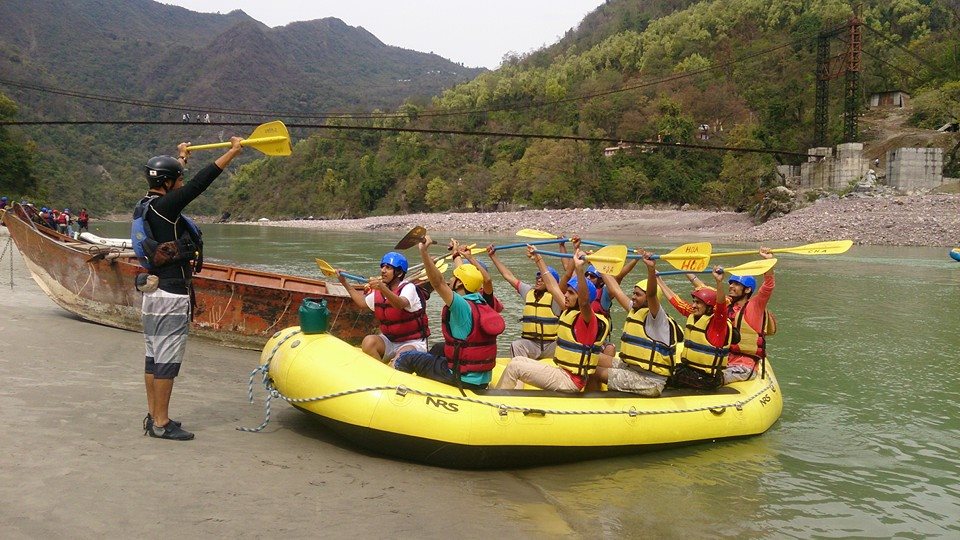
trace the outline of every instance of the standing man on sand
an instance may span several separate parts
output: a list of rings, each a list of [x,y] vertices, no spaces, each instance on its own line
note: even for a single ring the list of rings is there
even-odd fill
[[[187,205],[205,191],[242,149],[240,137],[231,137],[231,148],[214,162],[204,167],[186,184],[183,179],[183,171],[189,156],[189,143],[178,144],[179,158],[164,155],[151,158],[143,167],[150,189],[134,210],[132,239],[141,263],[150,270],[148,279],[138,279],[137,288],[143,292],[142,316],[146,349],[145,358],[145,385],[149,411],[143,422],[144,432],[152,437],[174,440],[191,440],[195,435],[183,429],[180,423],[169,418],[169,403],[175,378],[178,374],[184,355],[191,313],[191,277],[202,263],[202,247],[199,230],[192,222],[181,214]]]

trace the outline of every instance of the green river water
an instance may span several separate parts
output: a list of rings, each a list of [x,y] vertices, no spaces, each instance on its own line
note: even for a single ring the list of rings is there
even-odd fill
[[[531,505],[529,513],[558,513],[578,531],[591,531],[601,536],[687,537],[901,537],[905,538],[960,537],[960,360],[960,264],[949,259],[946,248],[854,247],[846,254],[826,257],[780,256],[771,308],[778,315],[779,333],[770,340],[770,354],[783,390],[784,408],[781,420],[762,436],[627,457],[515,471],[553,504],[547,510]],[[379,258],[402,236],[402,232],[330,232],[244,225],[205,225],[207,260],[302,275],[319,276],[313,259],[319,256],[355,274],[377,273]],[[502,280],[494,283],[506,307],[509,335],[501,339],[501,355],[518,332],[519,298]],[[502,258],[521,279],[529,280],[535,271],[520,249],[502,253]],[[631,238],[625,242],[663,252],[694,239]],[[523,504],[480,476],[473,489],[488,489],[491,497],[522,508]],[[516,237],[459,234],[463,241],[505,243],[517,241]],[[95,234],[124,237],[128,232],[122,224],[104,224]],[[753,248],[757,245],[714,244],[714,251]],[[685,295],[689,287],[682,277],[669,282]],[[431,321],[439,318],[436,294],[431,300]],[[616,307],[615,328],[622,327],[623,312]],[[629,286],[641,277],[637,270],[623,282]],[[750,258],[717,259],[735,265]],[[450,235],[435,234],[442,243]]]

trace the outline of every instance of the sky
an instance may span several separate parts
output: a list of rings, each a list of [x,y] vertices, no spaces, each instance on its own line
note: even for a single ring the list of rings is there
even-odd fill
[[[568,30],[574,27],[605,0],[488,0],[474,1],[448,0],[161,0],[165,4],[178,5],[194,11],[210,13],[227,13],[238,8],[253,18],[271,27],[282,26],[291,22],[335,17],[352,26],[361,26],[386,44],[423,52],[431,52],[469,67],[497,68],[506,53],[524,53],[555,43]]]

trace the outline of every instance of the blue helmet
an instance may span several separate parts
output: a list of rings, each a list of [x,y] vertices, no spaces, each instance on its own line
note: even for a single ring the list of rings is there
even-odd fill
[[[597,290],[595,285],[589,280],[585,280],[586,286],[587,284],[588,297],[591,301],[595,298]],[[567,287],[576,290],[579,294],[579,285],[577,277],[572,277],[567,283]]]
[[[591,274],[599,278],[600,274],[594,265],[589,265],[586,269],[584,274],[589,276]]]
[[[1,198],[0,196],[0,201],[7,202],[9,200],[7,196],[2,196]]]
[[[548,266],[547,269],[548,273],[552,275],[555,281],[559,282],[559,274],[557,270],[550,266]],[[538,270],[537,275],[538,279],[539,278],[541,274]]]
[[[750,288],[752,293],[756,291],[756,279],[752,276],[741,276],[733,275],[729,278],[728,283],[738,283],[746,288]]]
[[[402,272],[406,273],[408,269],[408,262],[405,256],[397,252],[387,252],[382,258],[380,264],[382,266],[386,264],[396,269],[400,269]]]

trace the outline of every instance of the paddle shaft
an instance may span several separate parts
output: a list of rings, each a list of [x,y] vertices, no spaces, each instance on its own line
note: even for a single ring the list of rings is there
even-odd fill
[[[339,273],[348,279],[355,281],[359,283],[364,283],[364,284],[368,283],[368,278],[353,274],[341,271]]]
[[[608,262],[619,262],[622,260],[616,257],[597,256],[588,254],[585,258],[589,261]],[[536,253],[544,255],[562,258],[573,258],[575,254],[538,250],[536,250]]]
[[[273,136],[267,137],[245,139],[240,142],[241,146],[255,146],[258,144],[262,144],[278,142],[286,140],[288,138],[281,136]],[[187,147],[188,151],[202,150],[222,148],[227,148],[232,146],[232,142],[222,142],[220,143],[214,143],[199,145],[192,145]]]

